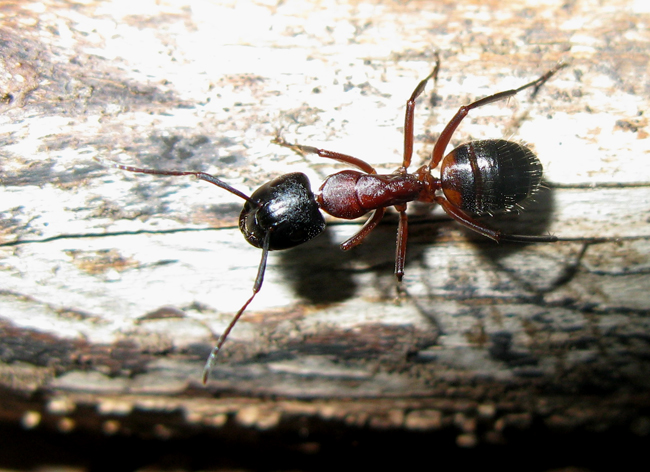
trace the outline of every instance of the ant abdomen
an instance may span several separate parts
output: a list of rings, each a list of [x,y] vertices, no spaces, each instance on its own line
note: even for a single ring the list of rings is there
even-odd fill
[[[268,233],[270,250],[281,250],[297,246],[312,239],[321,233],[325,227],[325,222],[310,187],[310,183],[306,175],[302,173],[289,173],[281,176],[266,183],[257,189],[245,203],[240,215],[239,224],[240,230],[248,242],[255,247],[262,248],[264,244],[264,240]]]
[[[444,158],[441,167],[441,184],[445,197],[456,207],[466,212],[477,216],[513,210],[517,205],[525,200],[539,189],[543,171],[541,163],[530,149],[520,144],[500,139],[469,142],[456,148]]]

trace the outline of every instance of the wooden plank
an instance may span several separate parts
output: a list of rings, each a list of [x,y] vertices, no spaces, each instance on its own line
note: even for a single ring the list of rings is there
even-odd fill
[[[646,112],[650,96],[646,82],[649,38],[640,1],[603,2],[596,20],[591,4],[521,1],[504,8],[472,2],[342,3],[334,7],[290,1],[276,5],[257,2],[129,5],[108,1],[67,8],[48,2],[24,2],[8,10],[1,23],[4,110],[0,118],[1,153],[0,300],[2,383],[9,391],[44,392],[49,401],[97,405],[116,400],[131,409],[156,396],[162,409],[175,404],[174,395],[183,394],[195,406],[185,425],[217,425],[208,395],[233,395],[225,416],[243,415],[236,398],[279,396],[294,399],[305,416],[303,399],[320,399],[340,417],[351,415],[343,399],[381,399],[381,408],[355,413],[358,423],[417,429],[445,396],[453,396],[442,416],[464,411],[479,415],[479,404],[501,405],[504,388],[510,389],[508,414],[524,413],[549,424],[584,424],[571,416],[596,388],[611,407],[611,417],[585,413],[589,421],[611,424],[647,406],[648,364],[650,163]],[[306,172],[315,187],[339,166],[274,145],[273,137],[352,154],[389,173],[401,162],[404,103],[417,83],[432,70],[436,50],[442,58],[436,89],[430,84],[416,107],[416,165],[426,160],[440,131],[461,105],[498,91],[518,87],[564,61],[568,64],[531,99],[530,93],[473,111],[453,137],[454,146],[472,139],[504,137],[531,145],[544,163],[547,187],[519,217],[500,217],[490,224],[524,233],[555,233],[561,240],[553,245],[497,245],[466,232],[437,209],[413,204],[403,298],[396,300],[393,264],[396,220],[392,213],[361,247],[342,254],[337,245],[358,230],[360,223],[329,220],[327,233],[300,248],[271,254],[264,287],[231,335],[206,389],[199,384],[203,362],[213,342],[251,292],[261,252],[245,243],[237,228],[240,199],[193,179],[137,175],[101,166],[94,157],[116,159],[128,165],[209,172],[248,193],[275,176],[294,171]],[[559,394],[555,418],[539,406],[549,399],[539,391]],[[287,404],[269,402],[265,407],[275,419],[287,414]],[[488,428],[498,436],[500,416],[494,414]],[[459,444],[477,435],[459,428]]]

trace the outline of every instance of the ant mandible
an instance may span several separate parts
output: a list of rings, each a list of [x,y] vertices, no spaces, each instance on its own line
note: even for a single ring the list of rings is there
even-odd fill
[[[372,211],[372,215],[356,234],[341,244],[341,250],[348,250],[360,244],[383,218],[387,207],[394,206],[399,214],[394,272],[398,281],[403,279],[408,231],[407,203],[414,201],[436,203],[452,218],[468,228],[497,242],[503,241],[525,243],[558,241],[554,235],[522,235],[508,234],[490,228],[473,217],[513,210],[539,189],[542,176],[542,165],[532,151],[523,145],[501,139],[473,141],[460,145],[445,156],[444,152],[458,126],[471,110],[511,97],[528,88],[533,88],[533,97],[546,81],[566,64],[561,63],[539,78],[518,88],[494,94],[461,107],[441,133],[434,147],[430,161],[412,173],[407,172],[412,160],[414,137],[414,111],[416,99],[422,94],[428,81],[437,78],[440,63],[438,59],[433,71],[417,85],[406,105],[404,133],[404,153],[402,165],[392,174],[380,174],[367,162],[348,155],[308,146],[288,143],[279,137],[274,138],[275,143],[301,153],[309,153],[348,164],[361,170],[345,170],[327,177],[317,193],[313,193],[307,176],[301,173],[285,174],[261,186],[250,197],[210,174],[190,171],[167,171],[126,166],[110,161],[107,165],[131,172],[160,175],[181,176],[190,175],[213,184],[245,200],[239,221],[239,229],[250,244],[263,250],[251,297],[247,300],[218,339],[204,367],[202,380],[205,384],[219,352],[232,329],[262,287],[269,251],[287,249],[311,240],[324,230],[325,222],[319,209],[341,219],[356,219]],[[441,178],[434,177],[430,172],[441,163]]]

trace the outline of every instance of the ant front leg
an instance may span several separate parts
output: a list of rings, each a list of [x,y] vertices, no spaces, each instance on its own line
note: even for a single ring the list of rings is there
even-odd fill
[[[304,145],[288,143],[283,138],[278,136],[272,142],[281,146],[286,147],[301,155],[308,154],[315,154],[321,157],[331,159],[354,166],[369,174],[376,174],[376,170],[368,163],[360,159],[344,154]]]
[[[286,147],[301,155],[305,153],[311,154],[315,154],[321,157],[331,159],[354,166],[369,174],[377,174],[376,170],[369,164],[362,160],[349,155],[326,150],[304,145],[288,143],[282,137],[278,136],[271,142]],[[366,237],[372,232],[382,219],[385,213],[385,207],[376,209],[358,232],[347,240],[340,244],[340,248],[345,251],[349,250],[361,244]]]
[[[476,101],[465,106],[461,106],[457,113],[450,121],[444,129],[434,147],[431,160],[430,167],[432,169],[438,165],[444,156],[444,152],[451,139],[453,134],[464,118],[468,115],[471,110],[511,97],[524,90],[533,87],[532,97],[535,97],[542,85],[559,70],[566,66],[566,63],[562,62],[542,76],[535,80],[516,89],[500,92]]]

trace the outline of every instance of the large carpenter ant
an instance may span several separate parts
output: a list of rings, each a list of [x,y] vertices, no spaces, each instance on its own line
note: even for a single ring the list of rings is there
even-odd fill
[[[532,151],[523,145],[501,139],[473,141],[460,145],[445,156],[444,152],[455,130],[471,110],[513,96],[526,89],[533,88],[533,97],[546,81],[565,64],[560,64],[539,78],[516,89],[500,92],[461,107],[441,133],[434,147],[430,161],[412,173],[408,172],[412,157],[414,138],[414,115],[415,101],[423,92],[428,81],[438,76],[439,60],[432,73],[418,84],[406,104],[404,135],[404,152],[402,164],[393,174],[380,174],[367,162],[348,155],[298,144],[289,144],[278,136],[274,142],[300,153],[309,153],[348,164],[361,170],[345,170],[329,176],[316,193],[312,192],[307,176],[301,173],[286,174],[264,184],[249,197],[216,177],[202,172],[153,170],[121,165],[110,161],[108,165],[131,172],[175,176],[191,175],[215,185],[245,200],[239,221],[240,230],[250,244],[263,250],[251,296],[240,309],[217,341],[205,365],[202,380],[206,382],[220,350],[235,324],[262,287],[269,250],[287,249],[309,241],[324,231],[325,223],[320,209],[337,218],[356,219],[372,211],[371,216],[356,234],[341,244],[341,249],[348,250],[360,244],[379,223],[388,207],[393,206],[399,213],[395,262],[395,275],[400,282],[404,274],[408,219],[406,211],[408,202],[436,202],[452,218],[468,228],[497,242],[555,242],[557,238],[551,235],[522,235],[508,234],[490,228],[473,217],[513,210],[538,190],[542,177],[542,165]],[[434,177],[431,171],[441,163],[441,178]]]

